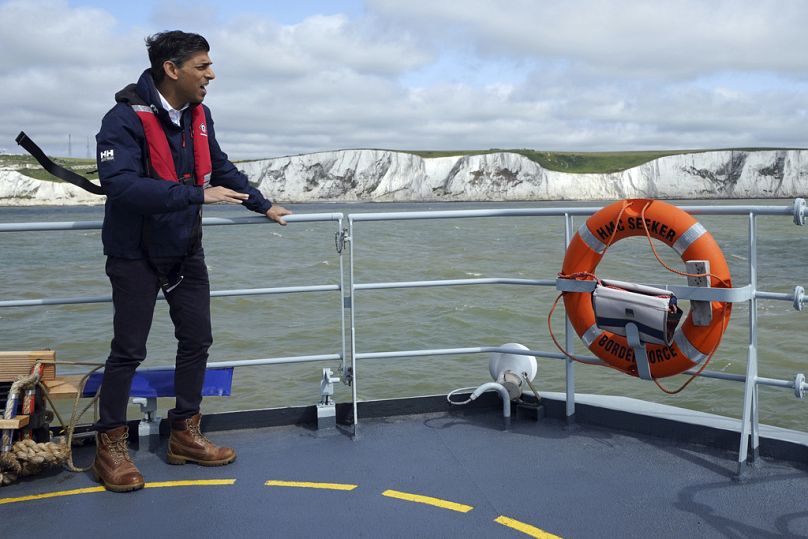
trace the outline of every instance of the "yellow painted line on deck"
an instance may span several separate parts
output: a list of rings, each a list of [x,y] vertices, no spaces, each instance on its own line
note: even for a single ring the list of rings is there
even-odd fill
[[[5,504],[28,501],[74,495],[99,492],[105,491],[105,487],[100,486],[94,487],[54,492],[11,498],[4,498],[0,499],[0,504]]]
[[[466,513],[472,510],[474,506],[471,506],[437,498],[408,493],[392,490],[387,490],[381,495],[388,497],[419,503],[430,505],[459,512]]]
[[[290,487],[297,488],[326,489],[331,490],[350,491],[355,489],[359,486],[355,484],[325,483],[313,482],[284,481],[277,480],[270,480],[265,482],[266,486]]]
[[[157,482],[149,482],[145,483],[144,488],[158,488],[171,487],[194,486],[214,486],[231,485],[235,484],[236,479],[218,479],[216,480],[186,480]]]
[[[76,495],[103,492],[107,490],[102,486],[93,487],[31,495],[13,498],[0,498],[0,505],[21,502]],[[144,488],[158,488],[171,487],[194,486],[208,486],[231,485],[235,484],[236,479],[222,479],[220,480],[191,480],[156,482],[149,482],[145,483]]]
[[[500,516],[494,520],[496,522],[525,534],[531,537],[539,539],[563,539],[558,536],[531,525],[510,518],[505,516]]]

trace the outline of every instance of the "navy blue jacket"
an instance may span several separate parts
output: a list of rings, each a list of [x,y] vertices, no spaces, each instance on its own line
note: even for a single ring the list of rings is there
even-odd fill
[[[147,175],[146,160],[148,146],[141,121],[128,104],[119,101],[103,118],[101,129],[97,135],[97,159],[100,181],[107,197],[102,235],[105,255],[131,259],[184,256],[193,248],[201,233],[199,222],[204,197],[203,187],[152,178]],[[157,116],[168,139],[178,177],[194,176],[193,140],[191,134],[191,106],[182,113],[181,126],[174,125],[163,106],[148,68],[137,81],[136,92],[144,101],[157,109]],[[205,110],[212,165],[211,186],[224,186],[239,192],[249,194],[249,199],[242,204],[249,209],[264,214],[272,205],[258,190],[249,185],[247,177],[232,164],[217,143],[212,119],[208,108],[201,104]]]

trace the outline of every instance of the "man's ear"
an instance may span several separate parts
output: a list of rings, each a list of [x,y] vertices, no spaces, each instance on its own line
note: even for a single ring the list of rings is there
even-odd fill
[[[178,80],[179,75],[178,74],[179,70],[175,63],[167,59],[163,64],[164,74],[169,78],[173,80]]]

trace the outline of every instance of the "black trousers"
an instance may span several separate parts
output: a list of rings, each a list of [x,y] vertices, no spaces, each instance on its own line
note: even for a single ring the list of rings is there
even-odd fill
[[[102,381],[97,431],[106,431],[125,424],[130,387],[136,369],[147,356],[146,342],[151,327],[157,295],[160,287],[158,276],[147,260],[135,260],[107,257],[106,271],[112,286],[114,314],[114,334]],[[182,420],[198,414],[202,398],[201,394],[209,348],[212,343],[210,315],[210,287],[203,249],[199,248],[183,260],[182,269],[183,281],[166,295],[178,344],[176,358],[175,385],[176,405],[168,412],[169,420]]]

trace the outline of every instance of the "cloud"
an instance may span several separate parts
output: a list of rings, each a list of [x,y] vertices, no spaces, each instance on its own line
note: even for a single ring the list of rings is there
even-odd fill
[[[312,16],[293,26],[284,26],[263,20],[235,19],[215,35],[218,54],[227,57],[233,71],[241,75],[266,76],[273,80],[277,78],[300,77],[317,70],[334,71],[349,71],[361,74],[392,76],[424,64],[430,60],[429,54],[423,50],[407,35],[395,36],[385,35],[369,24],[355,24],[342,15]]]
[[[18,0],[0,4],[0,48],[4,52],[0,57],[0,71],[16,73],[43,65],[90,66],[99,63],[99,51],[111,52],[114,56],[120,41],[113,38],[116,20],[104,11],[91,8],[72,8],[64,1],[29,2]]]
[[[808,46],[808,35],[804,32],[800,21],[808,20],[808,3],[798,0],[715,0],[708,2],[697,0],[575,0],[563,2],[524,0],[448,0],[440,2],[381,0],[368,0],[369,8],[380,16],[408,27],[420,27],[430,39],[440,41],[445,35],[470,42],[479,54],[492,57],[516,57],[560,60],[600,71],[628,77],[653,75],[666,78],[695,77],[718,70],[746,70],[775,71],[801,78],[805,78],[808,60],[803,52]]]
[[[220,20],[218,11],[212,3],[201,0],[160,0],[155,3],[149,19],[154,29],[152,33],[164,30],[184,29],[185,31],[197,33],[204,35],[210,30],[216,27]],[[176,23],[181,21],[181,25]]]
[[[121,32],[114,17],[101,9],[74,7],[62,0],[50,0],[41,2],[13,1],[0,4],[0,91],[0,107],[4,112],[4,120],[0,128],[0,146],[13,150],[13,138],[23,129],[49,150],[66,156],[68,135],[81,142],[73,155],[85,156],[85,139],[96,132],[102,115],[113,103],[112,95],[132,74],[124,74],[126,64],[138,65],[138,49],[143,47],[142,37],[131,31]]]
[[[801,29],[808,3],[789,1],[639,2],[582,0],[566,2],[451,0],[439,2],[368,0],[364,14],[314,14],[287,24],[268,13],[202,3],[192,28],[208,37],[216,75],[205,102],[211,106],[221,146],[236,160],[346,148],[438,149],[525,148],[569,150],[617,150],[663,148],[708,148],[738,146],[804,146],[804,128],[808,106],[808,60],[803,55],[808,37]],[[127,21],[102,8],[81,7],[62,0],[28,1],[0,1],[0,105],[5,112],[0,129],[0,146],[8,148],[19,129],[24,129],[54,155],[67,154],[67,133],[73,134],[74,155],[84,155],[83,144],[77,152],[75,142],[95,133],[117,90],[135,79],[148,64],[143,39],[187,9],[187,1],[156,3],[150,27],[126,27]]]

